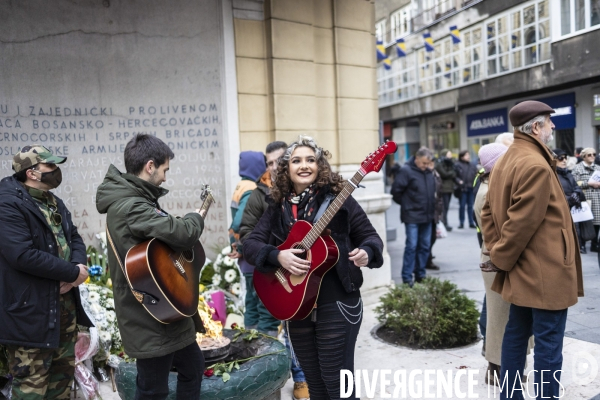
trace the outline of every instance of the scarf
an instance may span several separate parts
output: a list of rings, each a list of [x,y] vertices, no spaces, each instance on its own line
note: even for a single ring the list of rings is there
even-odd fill
[[[297,196],[293,189],[282,201],[283,221],[289,231],[294,223],[299,220],[304,220],[312,223],[315,215],[318,210],[318,207],[316,199],[319,191],[315,184],[312,184]]]

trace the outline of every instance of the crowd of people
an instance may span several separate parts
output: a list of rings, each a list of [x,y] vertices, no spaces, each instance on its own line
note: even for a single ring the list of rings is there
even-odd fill
[[[427,269],[440,269],[433,261],[432,249],[437,237],[452,231],[447,215],[452,196],[459,200],[458,229],[476,229],[480,237],[482,282],[486,293],[482,323],[489,384],[508,376],[508,381],[523,380],[527,352],[535,345],[534,380],[547,395],[558,396],[566,313],[583,293],[580,252],[586,252],[584,230],[573,223],[570,211],[589,201],[593,215],[590,251],[598,251],[597,233],[600,227],[600,182],[592,178],[599,169],[594,148],[578,149],[577,159],[570,159],[564,150],[548,148],[554,126],[549,116],[555,111],[543,103],[528,100],[513,107],[508,115],[515,132],[499,135],[495,142],[479,148],[477,166],[466,149],[456,156],[446,148],[436,157],[430,149],[422,147],[394,174],[391,193],[405,225],[406,235],[401,280],[410,287],[426,278]],[[271,315],[253,288],[253,275],[283,271],[291,277],[306,277],[311,262],[303,248],[279,249],[297,221],[316,223],[347,183],[329,165],[330,152],[305,135],[289,145],[280,141],[269,143],[264,152],[248,151],[240,153],[238,182],[231,201],[230,257],[236,259],[246,282],[244,326],[275,336],[282,330],[292,358],[293,396],[295,400],[339,398],[341,369],[354,370],[354,350],[362,319],[361,289],[364,268],[379,268],[383,263],[383,242],[359,203],[349,196],[327,225],[326,234],[339,251],[339,258],[322,280],[314,308],[304,320],[280,321]],[[0,312],[6,324],[0,332],[0,343],[6,351],[13,380],[13,398],[68,397],[72,383],[77,325],[93,325],[82,310],[78,287],[87,277],[85,246],[63,202],[50,191],[62,184],[60,165],[67,158],[55,156],[42,145],[24,146],[12,161],[15,174],[0,181],[1,224]],[[137,135],[124,147],[125,174],[111,164],[95,196],[98,213],[105,214],[110,243],[109,264],[118,323],[126,353],[137,360],[136,398],[163,399],[168,395],[168,374],[173,366],[178,370],[177,398],[199,398],[205,360],[195,341],[195,332],[203,330],[197,319],[185,318],[165,325],[144,310],[144,296],[132,289],[121,262],[130,247],[156,237],[176,251],[192,248],[204,230],[204,211],[199,209],[182,217],[173,216],[159,206],[159,199],[169,192],[162,187],[174,152],[160,139],[152,135]],[[511,398],[504,387],[500,398]]]
[[[525,381],[526,354],[535,346],[533,378],[540,392],[551,398],[560,398],[560,375],[562,364],[562,346],[568,309],[583,293],[580,252],[585,253],[587,236],[591,238],[591,251],[598,252],[598,236],[600,212],[600,182],[592,177],[600,168],[596,163],[597,155],[593,148],[578,148],[574,157],[569,157],[563,149],[549,149],[554,126],[549,116],[555,111],[545,104],[537,101],[525,101],[512,108],[508,115],[515,132],[498,135],[495,142],[479,147],[479,166],[471,162],[469,151],[461,151],[456,162],[449,150],[443,149],[436,160],[430,149],[422,148],[395,173],[391,194],[401,208],[401,220],[405,225],[406,239],[402,269],[402,282],[411,286],[425,278],[434,235],[430,235],[440,221],[451,232],[447,215],[452,193],[459,199],[459,229],[465,228],[465,210],[471,227],[478,230],[481,249],[481,267],[485,295],[480,325],[484,341],[483,353],[488,363],[487,384],[500,386],[506,377],[509,384],[501,388],[501,399],[514,398],[523,399],[522,392],[514,393],[507,388]],[[574,224],[571,211],[580,209],[587,200],[590,204],[594,219]],[[442,206],[441,212],[435,212],[438,201]]]

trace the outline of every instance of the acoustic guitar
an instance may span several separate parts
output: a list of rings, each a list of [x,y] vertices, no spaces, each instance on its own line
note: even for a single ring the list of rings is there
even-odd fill
[[[167,324],[192,316],[197,312],[199,297],[199,275],[206,259],[205,252],[199,240],[192,249],[181,251],[175,251],[163,242],[157,239],[151,239],[130,248],[125,258],[125,275],[136,298],[155,319],[162,323]],[[206,184],[203,188],[201,195],[202,204],[200,211],[205,210],[204,217],[214,200],[210,187]]]
[[[313,225],[306,221],[300,220],[293,225],[287,238],[278,248],[279,250],[296,249],[302,249],[306,251],[301,256],[310,261],[310,270],[304,275],[294,275],[282,267],[270,273],[262,273],[255,270],[253,276],[254,287],[259,297],[269,312],[276,318],[280,320],[301,320],[307,317],[314,308],[319,292],[323,276],[335,265],[340,257],[338,247],[331,237],[323,233],[334,216],[361,181],[368,173],[380,171],[386,156],[394,153],[397,149],[396,142],[386,142],[370,155],[361,163],[361,167],[350,180],[346,181],[343,189],[330,204],[319,220]]]

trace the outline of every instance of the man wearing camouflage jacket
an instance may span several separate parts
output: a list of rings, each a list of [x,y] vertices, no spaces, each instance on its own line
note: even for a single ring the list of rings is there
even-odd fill
[[[65,162],[66,158],[53,155],[48,149],[40,145],[24,146],[14,157],[12,166],[15,174],[0,181],[0,244],[0,341],[6,353],[10,373],[13,377],[12,399],[69,398],[74,375],[75,363],[74,349],[77,333],[77,325],[93,326],[81,306],[78,287],[88,276],[86,264],[86,248],[62,200],[49,191],[60,185],[62,179],[61,170],[57,165]]]

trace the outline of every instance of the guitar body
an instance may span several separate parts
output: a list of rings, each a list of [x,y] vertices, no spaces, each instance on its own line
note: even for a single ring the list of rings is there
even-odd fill
[[[152,239],[132,247],[128,252],[125,259],[125,272],[131,287],[145,296],[142,304],[151,315],[160,322],[167,324],[194,315],[197,310],[199,298],[199,275],[207,257],[199,240],[191,250],[177,253],[159,239]]]
[[[289,271],[281,268],[274,272],[265,274],[255,270],[253,277],[254,286],[259,297],[269,312],[276,318],[280,320],[301,320],[307,317],[313,309],[318,296],[323,276],[336,264],[339,258],[339,250],[333,239],[328,235],[319,236],[307,252],[306,259],[311,261],[309,273],[301,276],[292,275]],[[308,222],[300,220],[294,224],[285,242],[278,246],[279,251],[295,248],[304,239],[313,226]]]

